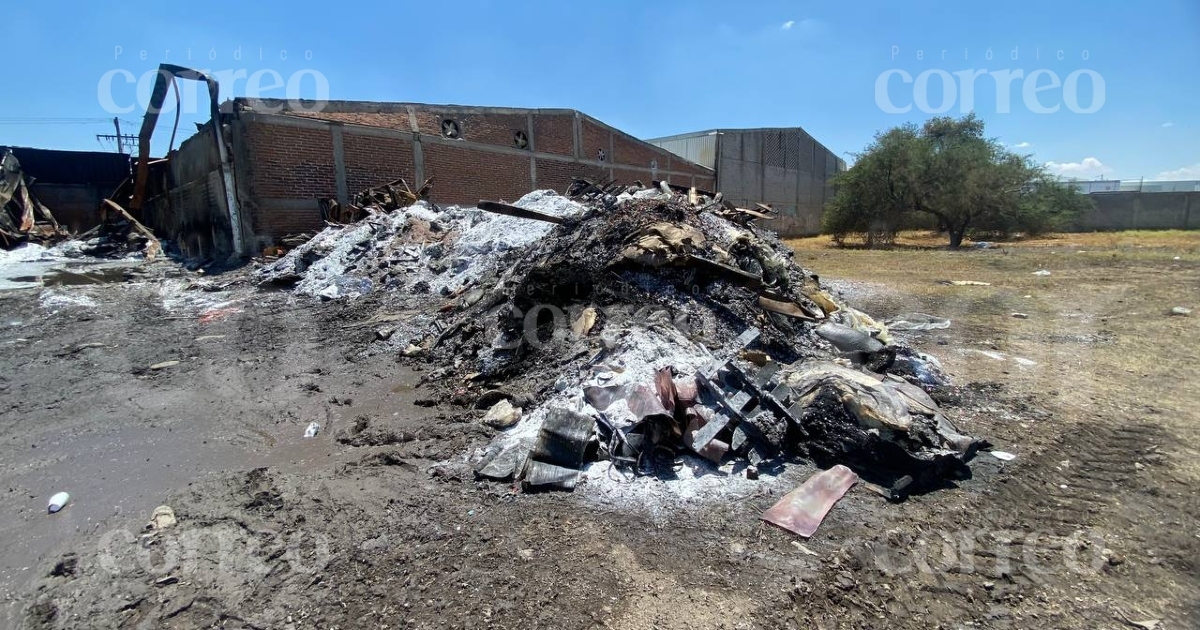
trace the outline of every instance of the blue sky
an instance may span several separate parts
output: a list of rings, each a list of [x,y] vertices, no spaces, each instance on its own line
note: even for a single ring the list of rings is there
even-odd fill
[[[96,133],[111,133],[112,105],[133,110],[116,114],[129,134],[142,120],[135,89],[124,76],[140,77],[164,61],[215,71],[276,72],[304,97],[316,94],[312,70],[326,79],[330,98],[533,107],[574,107],[643,138],[717,127],[801,126],[836,153],[860,151],[878,129],[925,119],[945,103],[948,114],[961,114],[966,71],[1010,72],[1008,99],[997,99],[996,75],[984,73],[973,81],[974,110],[987,121],[989,133],[1064,175],[1117,178],[1200,178],[1200,3],[1190,0],[1127,2],[1084,1],[992,2],[634,2],[589,3],[509,2],[314,2],[294,0],[276,7],[218,0],[203,3],[73,2],[12,3],[1,26],[9,54],[4,90],[0,94],[0,144],[70,149],[100,149]],[[173,114],[164,115],[156,132],[155,153],[165,151]],[[246,79],[223,87],[222,97],[246,95]],[[190,122],[207,116],[185,114],[180,138],[195,131]],[[877,98],[876,82],[891,70],[885,79],[886,99]],[[1030,102],[1023,89],[1044,87]],[[261,94],[284,97],[286,86]],[[1059,105],[1054,114],[1030,111]]]

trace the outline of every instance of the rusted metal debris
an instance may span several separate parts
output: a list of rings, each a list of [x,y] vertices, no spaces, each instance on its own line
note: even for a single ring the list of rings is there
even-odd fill
[[[222,132],[222,119],[219,104],[219,85],[216,79],[203,72],[163,62],[158,69],[145,116],[139,132],[139,145],[133,192],[128,204],[134,212],[140,212],[147,198],[150,175],[150,140],[158,120],[169,87],[175,87],[177,98],[179,93],[176,79],[196,80],[206,83],[209,97],[210,119],[209,125],[219,158],[219,166],[235,254],[243,254],[244,247],[240,208],[234,186],[231,156]],[[175,123],[179,123],[178,112]],[[175,138],[172,132],[172,145]]]
[[[27,242],[49,244],[66,239],[70,234],[58,224],[50,209],[44,205],[30,192],[28,183],[17,159],[10,150],[6,150],[0,161],[0,207],[4,208],[0,215],[0,247],[11,249]]]

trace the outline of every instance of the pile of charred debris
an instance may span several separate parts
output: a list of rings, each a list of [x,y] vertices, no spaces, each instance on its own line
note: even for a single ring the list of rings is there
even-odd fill
[[[99,224],[82,234],[72,234],[55,219],[53,212],[34,195],[30,189],[31,181],[10,149],[0,156],[0,224],[0,248],[12,249],[28,243],[47,247],[61,244],[67,241],[77,241],[78,247],[71,248],[72,254],[97,257],[119,257],[141,252],[148,261],[162,254],[162,245],[153,232],[138,221],[113,199],[121,199],[131,186],[129,179],[107,199],[102,200],[98,212]]]
[[[9,149],[0,158],[0,208],[0,245],[5,249],[11,249],[27,242],[31,242],[40,244],[57,242],[68,237],[67,231],[60,226],[50,210],[37,199],[31,192],[25,176],[17,159]]]
[[[396,314],[375,317],[377,344],[425,371],[425,383],[452,403],[475,407],[483,422],[503,431],[468,458],[477,477],[519,483],[523,489],[573,489],[594,463],[628,476],[667,475],[686,459],[754,480],[799,459],[869,481],[895,499],[969,475],[967,463],[987,443],[960,433],[927,392],[945,383],[936,360],[897,343],[885,326],[831,294],[762,223],[772,218],[771,208],[741,209],[712,193],[662,184],[646,187],[577,180],[565,196],[538,190],[512,204],[482,201],[477,208],[439,208],[423,201],[401,208],[366,207],[359,224],[330,228],[257,273],[262,281],[299,283],[303,293],[336,299],[383,289]]]

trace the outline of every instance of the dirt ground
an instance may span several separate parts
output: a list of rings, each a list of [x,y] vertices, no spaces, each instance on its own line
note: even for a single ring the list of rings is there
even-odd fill
[[[574,493],[519,494],[504,484],[478,482],[448,465],[493,436],[472,410],[429,401],[418,374],[368,351],[374,329],[355,325],[381,308],[369,297],[347,305],[300,303],[281,293],[184,289],[192,276],[159,262],[129,282],[1,292],[0,487],[7,499],[0,514],[0,626],[15,628],[879,628],[1154,628],[1200,628],[1198,403],[1200,315],[1170,316],[1172,306],[1200,307],[1200,234],[1129,239],[1072,236],[961,253],[908,247],[890,251],[833,250],[820,238],[794,242],[798,258],[859,308],[881,318],[917,311],[952,319],[949,329],[901,334],[916,347],[940,358],[957,385],[938,396],[961,429],[1017,456],[1009,463],[981,453],[967,482],[892,504],[859,485],[838,504],[810,541],[762,524],[757,517],[794,484],[763,480],[761,489],[733,497],[693,497],[671,506],[596,501],[585,486]],[[172,505],[179,524],[156,534],[143,531],[154,507]],[[59,514],[46,515],[46,499],[63,489],[73,501]],[[987,281],[988,286],[948,286],[943,280]],[[322,426],[316,439],[301,437],[313,420]],[[812,471],[796,461],[797,479]]]

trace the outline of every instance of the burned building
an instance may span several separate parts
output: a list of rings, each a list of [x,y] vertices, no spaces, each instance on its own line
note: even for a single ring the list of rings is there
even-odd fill
[[[210,130],[200,130],[152,174],[150,192],[141,219],[163,237],[175,240],[188,257],[213,257],[230,253],[252,254],[288,235],[323,228],[322,198],[346,204],[353,192],[402,178],[415,189],[428,178],[434,178],[432,199],[439,204],[473,204],[481,199],[516,199],[534,189],[565,190],[577,176],[649,183],[657,180],[709,190],[716,186],[713,170],[634,137],[572,109],[532,109],[351,101],[295,102],[236,98],[222,106],[221,123],[234,181],[233,195],[224,190],[220,156]]]
[[[52,210],[57,221],[70,231],[77,234],[98,225],[100,201],[109,196],[131,173],[131,160],[128,154],[92,151],[76,151],[0,146],[0,156],[10,149],[19,161],[23,172],[29,181],[29,190],[41,203]]]
[[[758,203],[769,204],[781,214],[771,225],[781,236],[805,236],[819,233],[824,204],[833,197],[832,180],[834,175],[846,169],[845,162],[800,127],[787,128],[735,129],[715,129],[653,139],[647,141],[668,150],[677,156],[715,171],[716,188],[735,204],[749,206]]]

